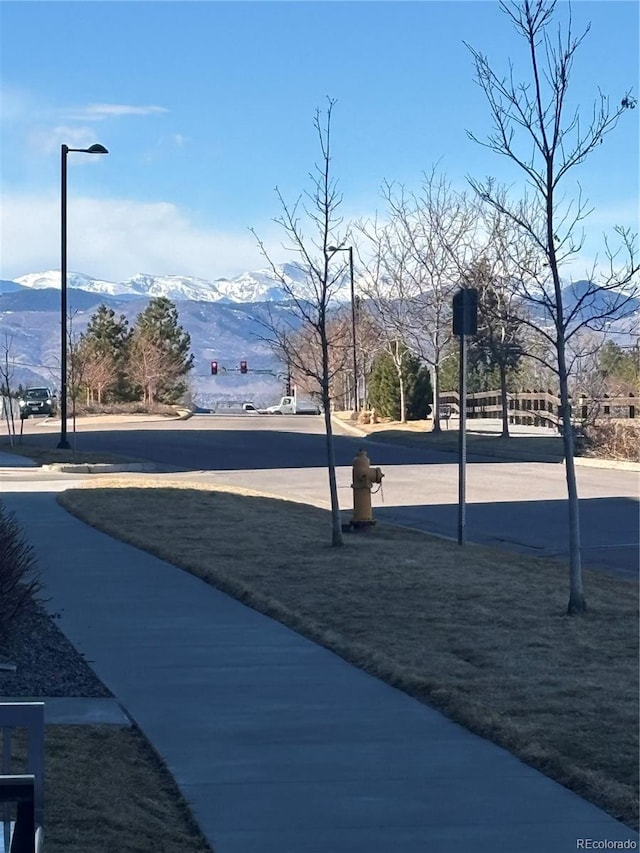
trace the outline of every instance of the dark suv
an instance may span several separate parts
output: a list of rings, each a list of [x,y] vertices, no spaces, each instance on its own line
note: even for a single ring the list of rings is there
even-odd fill
[[[46,387],[40,387],[36,388],[29,388],[19,400],[20,416],[23,420],[31,415],[55,415],[57,410],[57,400],[52,390]]]

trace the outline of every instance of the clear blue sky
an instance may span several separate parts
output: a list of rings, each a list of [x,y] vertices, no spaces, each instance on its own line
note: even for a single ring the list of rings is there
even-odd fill
[[[418,190],[422,172],[435,163],[461,188],[467,174],[521,180],[507,162],[467,140],[465,128],[482,137],[491,129],[484,96],[473,80],[472,60],[464,40],[488,55],[495,66],[506,70],[509,56],[519,68],[524,60],[523,44],[494,0],[435,2],[268,2],[152,2],[57,2],[4,1],[0,3],[2,98],[0,102],[2,219],[0,276],[6,279],[59,266],[59,219],[60,143],[82,148],[99,141],[109,149],[109,156],[69,155],[69,268],[100,278],[124,279],[138,272],[188,274],[213,279],[264,266],[248,226],[262,234],[277,260],[285,260],[272,218],[280,213],[273,187],[292,200],[304,189],[319,152],[312,122],[316,106],[324,107],[326,95],[336,98],[333,129],[333,169],[344,197],[343,212],[347,218],[370,215],[383,207],[378,191],[384,178]],[[571,96],[587,119],[599,86],[616,105],[630,87],[638,95],[638,2],[579,2],[572,4],[575,31],[593,25],[575,60]],[[615,224],[638,226],[638,120],[640,108],[626,114],[617,129],[587,163],[575,170],[566,189],[572,193],[577,179],[595,207],[585,257],[596,250],[596,235]],[[558,2],[557,19],[564,22],[569,4]]]

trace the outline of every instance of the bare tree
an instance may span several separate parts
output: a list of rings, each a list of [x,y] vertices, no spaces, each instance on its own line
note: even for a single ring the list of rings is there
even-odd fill
[[[332,546],[342,546],[343,540],[336,480],[335,457],[331,416],[331,381],[337,370],[331,366],[331,350],[344,344],[332,339],[329,321],[331,306],[344,279],[344,265],[330,264],[334,251],[329,247],[342,247],[345,237],[338,234],[342,221],[338,211],[342,200],[331,172],[331,121],[335,101],[329,98],[324,121],[320,110],[315,110],[314,125],[320,146],[321,158],[310,177],[311,187],[293,204],[287,203],[277,187],[276,193],[283,213],[275,220],[284,233],[288,248],[297,258],[294,264],[300,283],[293,281],[272,260],[263,243],[252,228],[262,253],[291,302],[291,309],[302,326],[308,330],[313,342],[310,359],[302,359],[292,345],[291,327],[273,319],[269,329],[272,340],[297,372],[317,380],[323,405],[332,521]],[[308,237],[301,219],[302,213],[311,233]]]
[[[363,271],[359,287],[366,297],[373,321],[380,332],[378,350],[382,349],[389,354],[398,376],[400,403],[400,421],[406,423],[406,404],[404,360],[407,354],[407,343],[415,326],[409,304],[414,292],[410,289],[411,273],[407,270],[413,266],[413,247],[410,241],[398,238],[396,230],[398,224],[395,220],[382,224],[377,219],[357,223],[356,228],[366,241],[363,250],[359,252],[359,261]]]
[[[105,392],[114,384],[114,362],[108,355],[98,352],[89,340],[85,339],[78,346],[78,358],[83,360],[83,379],[88,404],[95,401],[100,405],[103,401]]]
[[[478,333],[472,341],[472,350],[487,367],[497,369],[500,386],[502,429],[502,438],[509,438],[508,378],[514,375],[525,352],[525,321],[526,307],[513,284],[520,269],[513,264],[514,244],[522,241],[517,229],[510,220],[490,206],[478,203],[477,213],[480,230],[478,253],[463,276],[464,285],[478,290]],[[522,257],[525,249],[521,246],[517,257]]]
[[[14,370],[14,363],[11,353],[14,339],[5,332],[0,354],[0,397],[2,400],[4,416],[6,422],[10,445],[13,446],[15,441],[16,429],[15,427],[12,382]]]
[[[142,389],[143,403],[151,407],[154,401],[157,390],[164,377],[171,368],[166,361],[171,358],[150,338],[136,329],[132,335],[130,345],[131,349],[126,371],[128,379]]]
[[[599,368],[600,356],[605,342],[603,334],[586,329],[582,329],[579,333],[573,336],[567,347],[567,359],[570,366],[569,388],[574,404],[577,400],[578,407],[576,414],[582,426],[592,426],[601,413],[601,404],[607,393],[607,383]]]
[[[283,362],[287,363],[292,387],[313,399],[322,401],[321,384],[318,378],[321,372],[322,354],[321,344],[315,331],[307,325],[303,325],[294,332],[284,335],[279,334],[287,327],[275,327],[277,334],[273,334],[273,323],[270,327],[270,342],[273,350]],[[329,342],[329,394],[331,408],[339,407],[345,410],[349,407],[350,395],[353,386],[348,380],[346,367],[351,350],[351,321],[339,310],[327,317],[326,326],[327,338]]]
[[[452,336],[452,298],[475,252],[476,219],[473,208],[465,194],[454,191],[448,180],[433,167],[430,173],[425,174],[421,193],[406,193],[404,189],[387,184],[383,188],[383,195],[388,204],[394,233],[395,264],[402,262],[402,297],[407,313],[408,331],[407,346],[431,367],[434,401],[433,430],[440,432],[438,397],[440,389],[439,377],[441,364]]]
[[[537,323],[554,350],[560,394],[569,517],[570,582],[568,614],[577,614],[586,610],[581,563],[579,509],[574,460],[574,443],[569,391],[568,341],[584,326],[601,327],[608,317],[619,316],[628,308],[638,269],[634,236],[628,228],[615,228],[622,245],[616,252],[607,247],[608,268],[597,276],[595,263],[588,282],[574,292],[571,305],[565,304],[560,272],[563,265],[576,257],[584,241],[581,224],[590,211],[579,190],[568,203],[562,193],[568,173],[583,162],[615,127],[622,113],[635,106],[635,100],[627,92],[617,108],[611,108],[607,98],[600,94],[587,125],[581,124],[579,110],[567,115],[567,95],[575,55],[588,30],[578,37],[573,36],[570,8],[566,31],[559,26],[555,37],[550,32],[556,2],[545,0],[527,0],[499,4],[525,43],[530,66],[528,80],[516,83],[512,65],[506,77],[493,70],[487,57],[471,47],[477,80],[488,102],[494,129],[483,143],[469,132],[470,138],[514,162],[524,173],[528,189],[519,201],[492,179],[484,181],[468,179],[480,198],[513,222],[534,251],[528,253],[528,260],[520,264],[519,287],[524,298],[538,311]]]

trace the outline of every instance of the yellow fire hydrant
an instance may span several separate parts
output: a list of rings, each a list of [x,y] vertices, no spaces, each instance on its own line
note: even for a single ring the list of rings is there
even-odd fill
[[[372,484],[381,484],[384,475],[379,467],[372,468],[369,459],[365,450],[360,450],[354,458],[352,468],[353,514],[351,526],[357,529],[375,524],[372,514],[371,503]]]

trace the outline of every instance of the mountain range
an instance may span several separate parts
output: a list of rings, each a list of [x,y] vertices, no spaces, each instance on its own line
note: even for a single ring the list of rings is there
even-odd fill
[[[155,275],[140,273],[122,282],[114,282],[90,277],[81,273],[67,272],[67,288],[124,299],[138,299],[164,296],[175,302],[192,301],[238,303],[273,302],[286,300],[288,296],[279,279],[272,270],[264,269],[253,272],[248,272],[232,279],[221,278],[214,280],[178,275]],[[26,288],[35,290],[60,289],[60,270],[32,273],[16,278],[13,282],[0,282],[0,293],[15,292],[17,288]],[[288,287],[295,289],[303,280],[303,273],[294,264],[285,264],[279,269]]]
[[[298,323],[287,302],[287,295],[271,270],[260,270],[229,279],[208,280],[178,275],[155,276],[140,274],[124,282],[111,282],[71,272],[67,275],[70,332],[75,335],[84,331],[89,320],[101,303],[126,316],[131,326],[152,297],[165,296],[177,305],[181,325],[190,333],[195,367],[190,374],[198,402],[209,406],[214,399],[251,399],[259,405],[275,402],[283,390],[285,367],[277,361],[265,339],[269,315],[286,320],[295,328]],[[15,363],[12,380],[13,385],[59,384],[60,271],[50,271],[22,276],[13,281],[0,280],[0,358],[6,341],[11,341],[11,357]],[[282,273],[291,288],[301,281],[301,272],[293,265],[283,267]],[[242,358],[248,361],[249,373],[241,376],[236,370]],[[219,374],[213,378],[210,373],[211,360],[219,361]]]
[[[70,328],[73,334],[83,332],[90,318],[103,303],[133,323],[152,297],[165,296],[177,305],[181,325],[191,334],[194,368],[190,374],[198,402],[208,406],[216,399],[250,399],[260,406],[276,401],[283,388],[284,365],[278,362],[265,340],[268,315],[285,320],[294,328],[300,324],[274,271],[262,269],[230,279],[207,280],[188,276],[139,274],[123,282],[112,282],[72,272],[67,275]],[[60,271],[27,274],[11,281],[0,280],[0,357],[3,361],[6,342],[10,342],[10,357],[15,363],[12,385],[59,384]],[[632,307],[635,315],[612,323],[610,330],[614,338],[637,334],[640,300],[634,299]],[[287,285],[294,289],[303,282],[303,274],[294,264],[284,265],[280,268]],[[565,289],[567,305],[575,304],[589,282],[579,282]],[[241,358],[248,361],[250,373],[241,376],[237,370]],[[219,374],[214,377],[209,374],[211,360],[219,361]],[[350,289],[346,286],[337,298],[348,301]]]

